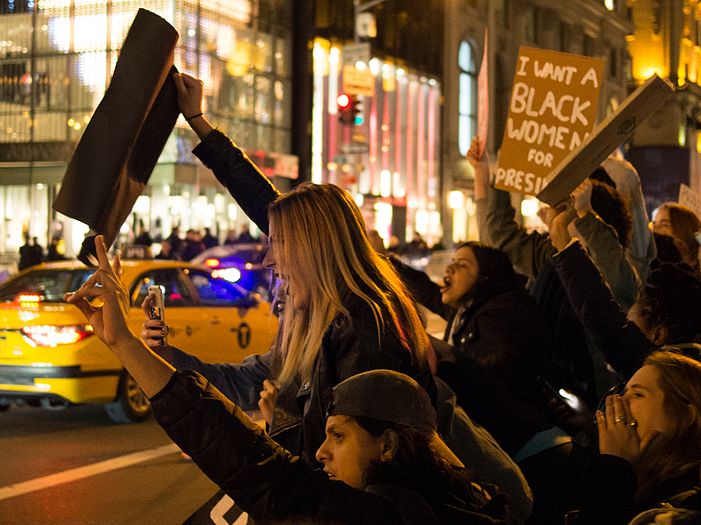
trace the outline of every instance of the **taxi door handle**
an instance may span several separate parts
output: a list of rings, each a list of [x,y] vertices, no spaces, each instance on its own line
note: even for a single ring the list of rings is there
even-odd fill
[[[218,325],[221,322],[219,318],[217,317],[213,317],[215,318],[210,318],[209,323],[210,321],[210,324]]]

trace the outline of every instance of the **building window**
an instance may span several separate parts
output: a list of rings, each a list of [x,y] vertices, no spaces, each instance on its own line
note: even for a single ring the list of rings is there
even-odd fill
[[[619,54],[618,49],[614,47],[609,50],[609,76],[614,79],[617,79],[619,75],[619,59],[618,61]]]
[[[572,27],[565,23],[560,23],[560,32],[559,36],[560,40],[559,44],[560,46],[560,51],[569,52],[570,48],[571,40],[571,33],[573,29]]]
[[[499,26],[503,27],[508,28],[508,0],[493,0],[495,20]]]
[[[458,138],[460,155],[465,156],[469,148],[472,139],[476,132],[477,120],[477,80],[474,48],[468,41],[462,41],[460,45],[458,56],[459,76],[459,115]]]
[[[594,57],[597,56],[597,50],[596,39],[589,35],[585,34],[583,42],[583,54],[590,57]]]

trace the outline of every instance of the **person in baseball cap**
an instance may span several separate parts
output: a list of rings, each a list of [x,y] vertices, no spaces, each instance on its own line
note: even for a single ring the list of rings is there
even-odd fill
[[[340,479],[356,487],[362,487],[369,461],[349,459],[348,463],[339,463],[332,451],[334,447],[334,432],[328,433],[340,425],[365,431],[367,438],[374,437],[381,452],[379,458],[380,463],[390,463],[409,458],[406,450],[402,450],[402,445],[419,442],[421,446],[411,451],[420,450],[424,453],[433,455],[436,462],[462,468],[463,464],[437,434],[436,413],[426,392],[415,380],[408,376],[395,371],[379,369],[357,374],[338,384],[333,390],[333,401],[328,411],[327,436],[316,456],[330,476]],[[371,447],[363,447],[363,451],[370,456],[376,451]],[[345,474],[346,465],[351,466],[349,474]]]

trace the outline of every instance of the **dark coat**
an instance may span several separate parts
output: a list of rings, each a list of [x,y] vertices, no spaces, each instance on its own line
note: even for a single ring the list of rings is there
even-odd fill
[[[365,491],[353,488],[343,482],[330,480],[325,473],[289,453],[272,440],[239,409],[203,378],[194,372],[177,372],[163,389],[151,399],[156,419],[169,435],[195,462],[205,473],[257,521],[265,523],[384,524],[488,524],[497,522],[479,511],[485,501],[466,480],[454,479],[440,499],[425,499],[412,489],[391,482],[369,485]]]
[[[673,508],[684,509],[686,514],[697,513],[694,521],[679,521],[679,523],[698,523],[701,516],[701,462],[696,462],[679,472],[660,481],[655,488],[653,495],[643,500],[635,500],[637,480],[631,464],[619,457],[608,455],[601,455],[590,462],[584,470],[580,495],[581,505],[579,509],[571,514],[572,522],[578,525],[626,525],[635,515],[650,509],[665,508],[669,513]],[[654,520],[642,522],[650,523]]]
[[[596,266],[579,243],[574,242],[552,258],[552,262],[572,307],[595,344],[601,349],[606,360],[623,378],[628,379],[641,367],[646,356],[660,347],[647,338],[643,332],[633,323],[627,320],[626,314],[617,303]]]
[[[470,416],[487,429],[507,452],[513,455],[536,433],[550,427],[545,411],[545,399],[536,377],[542,376],[550,379],[554,372],[549,362],[551,346],[550,334],[538,307],[522,286],[494,291],[475,299],[472,305],[461,312],[449,343],[453,345],[456,362],[444,361],[439,362],[438,375],[456,392],[458,402]],[[459,311],[441,302],[440,287],[424,274],[400,262],[392,260],[404,281],[421,304],[448,320],[448,325],[444,339],[448,340],[451,327]]]

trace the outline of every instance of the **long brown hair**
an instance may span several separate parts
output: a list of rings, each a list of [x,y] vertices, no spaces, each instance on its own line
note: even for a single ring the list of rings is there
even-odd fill
[[[655,488],[660,480],[682,470],[688,465],[701,461],[701,362],[673,351],[658,351],[647,357],[643,365],[654,366],[658,374],[659,386],[664,395],[663,407],[670,419],[677,422],[675,429],[670,435],[661,436],[649,446],[635,466],[639,483],[637,493],[639,498],[652,497]]]
[[[282,346],[285,357],[279,378],[284,384],[299,374],[303,381],[309,380],[327,327],[341,314],[348,316],[347,301],[354,295],[372,310],[379,339],[387,327],[394,331],[418,365],[430,363],[432,358],[428,337],[409,294],[390,263],[375,252],[368,240],[362,215],[349,194],[340,187],[330,184],[317,185],[305,182],[292,191],[277,198],[268,208],[271,238],[275,247],[275,258],[288,272],[291,267],[310,287],[310,304],[304,309],[296,309],[290,303],[286,306],[282,323]]]
[[[698,272],[699,268],[698,255],[699,245],[695,238],[695,233],[701,231],[701,221],[692,209],[680,204],[673,202],[665,202],[660,207],[668,210],[670,224],[672,235],[682,241],[685,247],[685,253],[683,253],[684,261]]]

